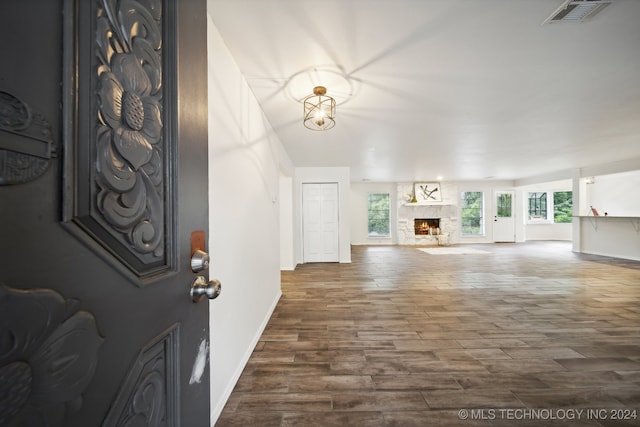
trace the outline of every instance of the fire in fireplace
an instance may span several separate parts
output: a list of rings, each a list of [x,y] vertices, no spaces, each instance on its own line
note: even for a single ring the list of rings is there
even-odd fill
[[[415,235],[440,235],[440,218],[414,218],[414,229]]]

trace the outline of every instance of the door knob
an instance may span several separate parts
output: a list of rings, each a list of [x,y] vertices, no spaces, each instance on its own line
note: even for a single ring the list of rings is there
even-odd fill
[[[221,291],[221,283],[216,279],[212,279],[207,282],[206,278],[203,276],[197,276],[194,280],[190,291],[190,295],[194,303],[201,301],[205,297],[209,299],[215,299],[220,295]]]
[[[209,268],[210,258],[209,254],[206,252],[198,249],[194,251],[190,261],[191,269],[194,273],[196,273]]]

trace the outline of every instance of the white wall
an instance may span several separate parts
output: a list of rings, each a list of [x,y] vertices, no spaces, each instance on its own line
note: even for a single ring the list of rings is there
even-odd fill
[[[580,217],[581,224],[581,243],[580,252],[586,253],[640,261],[640,219],[636,218],[633,220],[627,217],[602,216],[596,217]]]
[[[602,166],[583,171],[580,179],[574,180],[574,185],[580,189],[582,198],[578,213],[583,216],[575,226],[578,234],[574,239],[573,250],[579,252],[637,260],[640,260],[640,189],[640,159],[631,159],[624,162]],[[595,207],[601,216],[597,218],[591,217],[590,206]],[[594,177],[594,184],[586,184],[586,177]],[[604,217],[606,212],[608,216]]]
[[[529,224],[525,225],[526,233],[526,241],[541,240],[557,240],[570,241],[572,240],[573,232],[572,223],[551,223],[547,224]]]
[[[280,179],[280,192],[279,196],[280,212],[280,270],[294,270],[296,265],[296,261],[294,249],[293,204],[293,179],[292,177],[281,174]]]
[[[208,22],[209,104],[209,171],[210,223],[209,250],[211,257],[210,277],[221,280],[222,290],[220,297],[210,302],[210,320],[211,424],[215,423],[280,297],[280,228],[279,197],[281,171],[292,174],[293,168],[280,143],[263,114],[210,18]]]
[[[598,210],[601,216],[606,212],[611,216],[633,216],[640,217],[640,170],[611,174],[594,176],[595,183],[591,184],[587,184],[585,190],[585,205],[592,206]],[[586,211],[583,215],[587,215]]]
[[[350,232],[351,225],[350,220],[350,170],[346,167],[300,167],[295,169],[294,180],[294,249],[296,252],[296,263],[299,264],[303,262],[303,250],[301,242],[302,230],[302,184],[307,183],[338,183],[339,210],[339,263],[351,263]]]
[[[351,218],[351,243],[355,245],[372,245],[393,244],[397,243],[396,225],[397,221],[396,214],[397,210],[396,201],[396,183],[351,183],[351,198],[350,202]],[[390,195],[390,237],[368,237],[368,194],[387,193]]]

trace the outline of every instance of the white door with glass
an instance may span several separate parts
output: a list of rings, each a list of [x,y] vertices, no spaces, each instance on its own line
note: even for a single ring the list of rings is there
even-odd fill
[[[339,228],[338,207],[338,183],[304,183],[303,189],[303,262],[339,262],[339,243],[338,232]]]
[[[515,193],[512,191],[497,191],[495,194],[494,213],[493,236],[493,242],[515,242],[515,230],[514,209]]]

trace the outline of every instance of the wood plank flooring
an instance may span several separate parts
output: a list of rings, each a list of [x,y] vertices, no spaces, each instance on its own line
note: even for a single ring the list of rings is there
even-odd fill
[[[472,245],[486,254],[432,255],[407,246],[353,246],[351,264],[303,264],[292,272],[282,272],[283,295],[216,425],[221,426],[512,426],[516,425],[603,426],[640,425],[640,262],[575,254],[567,242],[537,242],[513,244]]]

